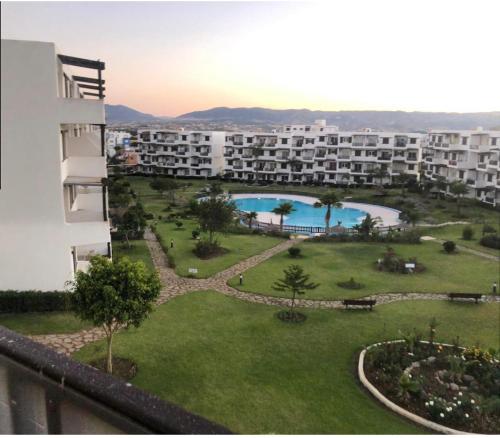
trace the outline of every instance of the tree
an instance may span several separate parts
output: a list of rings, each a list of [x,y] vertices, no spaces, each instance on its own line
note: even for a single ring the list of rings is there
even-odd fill
[[[155,178],[150,182],[150,186],[152,189],[158,191],[163,197],[167,192],[169,195],[169,197],[172,202],[175,202],[175,190],[179,189],[179,184],[175,181],[171,179],[163,178]]]
[[[468,186],[464,183],[460,181],[454,181],[454,182],[450,184],[449,188],[450,192],[451,193],[456,197],[457,211],[457,215],[460,215],[461,200],[463,196],[467,194],[469,190]]]
[[[291,265],[284,270],[284,278],[276,281],[272,286],[274,290],[282,292],[288,292],[292,295],[288,313],[293,320],[295,317],[294,309],[296,296],[304,294],[308,290],[312,290],[318,287],[320,285],[309,281],[310,275],[304,273],[302,267],[297,265]]]
[[[273,209],[272,212],[280,216],[280,231],[283,231],[283,227],[284,217],[286,215],[292,214],[291,213],[296,210],[293,208],[293,204],[290,202],[282,202],[279,206]]]
[[[218,232],[223,232],[233,223],[233,219],[236,208],[235,204],[224,197],[219,197],[217,198],[208,198],[200,201],[196,210],[196,213],[201,230],[209,233],[209,243],[214,245],[214,235]]]
[[[134,238],[138,239],[142,238],[144,234],[144,230],[147,224],[145,217],[145,213],[143,208],[141,204],[137,204],[131,207],[123,214],[122,218],[117,219],[117,228],[119,233],[125,237],[127,244],[128,248],[131,248],[130,242],[130,238]]]
[[[121,174],[117,174],[107,180],[109,199],[109,204],[110,208],[128,207],[132,199],[131,192],[130,184]]]
[[[107,258],[102,256],[96,256],[91,259],[88,272],[76,271],[75,280],[72,284],[72,307],[77,316],[81,319],[102,327],[105,333],[107,341],[107,350],[106,371],[111,374],[113,369],[112,354],[112,344],[113,336],[120,328],[137,327],[143,322],[152,310],[154,300],[159,296],[161,285],[158,275],[155,271],[149,271],[142,261],[132,262],[126,257],[111,261]]]
[[[413,228],[414,227],[421,216],[418,210],[414,209],[404,209],[400,215],[401,219],[402,219],[407,222],[412,224]]]
[[[353,227],[358,233],[366,237],[368,237],[374,230],[379,220],[379,218],[372,218],[370,214],[367,214],[361,223],[354,226]]]
[[[448,186],[446,178],[442,176],[437,176],[436,180],[435,181],[435,187],[441,192],[446,192],[446,190]]]
[[[252,223],[255,218],[256,220],[258,216],[257,212],[253,211],[246,213],[246,215],[245,216],[248,221],[248,224],[249,228],[252,228]]]
[[[383,179],[388,176],[390,175],[384,167],[376,167],[374,168],[370,169],[366,172],[369,174],[373,177],[374,180],[379,180],[379,186],[383,186]]]
[[[342,206],[335,192],[333,190],[322,195],[319,199],[314,205],[315,209],[316,208],[326,207],[325,222],[325,233],[328,234],[330,233],[330,227],[331,211],[332,207],[338,208]]]
[[[209,197],[214,198],[224,193],[221,182],[215,181],[209,184],[209,186],[205,191]]]
[[[406,173],[402,172],[400,172],[398,176],[397,175],[396,180],[401,186],[402,192],[401,190],[401,195],[404,196],[408,184],[413,178],[412,176]]]

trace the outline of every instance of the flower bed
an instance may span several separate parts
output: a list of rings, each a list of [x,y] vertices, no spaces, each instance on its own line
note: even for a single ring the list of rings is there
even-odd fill
[[[431,426],[435,423],[454,430],[485,434],[498,433],[500,429],[500,364],[498,352],[482,350],[478,348],[465,348],[422,341],[416,336],[408,336],[404,341],[382,343],[371,347],[363,354],[364,364],[360,371],[377,390],[400,409],[393,409],[404,415],[406,409],[409,418],[441,432],[453,432]]]

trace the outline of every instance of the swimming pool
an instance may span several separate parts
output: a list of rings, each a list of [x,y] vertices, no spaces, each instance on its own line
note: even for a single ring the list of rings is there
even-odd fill
[[[325,221],[326,207],[317,208],[313,207],[318,198],[307,196],[283,194],[236,194],[231,197],[239,210],[246,212],[254,211],[258,213],[258,222],[279,224],[280,216],[271,212],[283,202],[291,202],[295,210],[289,215],[284,217],[284,225],[315,227],[325,227]],[[330,226],[342,225],[343,227],[350,228],[360,223],[369,212],[373,218],[378,218],[378,226],[394,226],[399,224],[399,211],[389,208],[375,205],[349,202],[342,202],[342,208],[332,208]]]

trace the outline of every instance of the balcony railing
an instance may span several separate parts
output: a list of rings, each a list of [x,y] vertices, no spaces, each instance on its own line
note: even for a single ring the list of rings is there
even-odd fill
[[[230,432],[225,428],[147,393],[124,381],[89,366],[75,361],[27,338],[0,326],[0,434],[116,434],[120,433],[137,434],[225,434]]]

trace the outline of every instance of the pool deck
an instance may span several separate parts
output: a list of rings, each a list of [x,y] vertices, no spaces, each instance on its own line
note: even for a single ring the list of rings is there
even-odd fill
[[[379,227],[397,226],[401,224],[399,217],[400,211],[391,208],[370,204],[350,202],[341,202],[342,206],[346,208],[352,208],[360,210],[370,214],[374,218],[379,218],[378,228]],[[250,194],[233,194],[231,199],[267,198],[302,202],[313,206],[319,199],[315,197],[299,195],[285,194],[265,194],[254,193]],[[264,213],[258,213],[258,221],[268,223],[279,224],[280,216],[270,212],[266,212]]]

